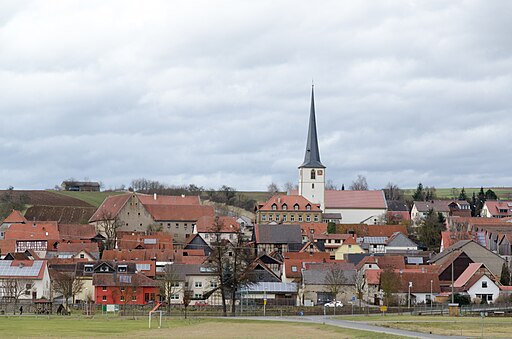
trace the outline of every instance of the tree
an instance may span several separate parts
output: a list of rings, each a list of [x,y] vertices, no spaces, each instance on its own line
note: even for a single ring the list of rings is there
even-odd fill
[[[122,226],[122,223],[117,215],[115,215],[109,211],[104,210],[101,214],[98,223],[98,231],[105,236],[105,244],[104,249],[108,250],[115,249],[117,241],[117,233],[118,229]]]
[[[273,182],[267,186],[267,190],[269,197],[271,197],[278,193],[279,193],[279,188],[277,184]]]
[[[366,177],[362,175],[358,175],[357,179],[354,181],[353,181],[351,186],[350,187],[351,190],[368,190],[368,186],[367,182]]]
[[[427,186],[425,189],[426,193],[425,195],[425,199],[426,201],[433,200],[437,198],[436,191],[435,187],[434,186],[430,187]]]
[[[427,212],[427,216],[422,221],[418,230],[418,237],[421,242],[431,250],[439,251],[441,239],[441,233],[445,228],[444,221],[444,217],[439,213],[435,213],[432,208]]]
[[[347,280],[344,273],[343,269],[339,265],[333,264],[329,268],[325,277],[324,283],[331,294],[336,301],[337,297],[343,286]]]
[[[161,224],[157,223],[153,223],[147,226],[147,231],[150,235],[151,234],[159,232],[162,232],[163,230],[163,226]]]
[[[413,201],[425,201],[425,194],[422,183],[420,182],[417,187],[416,191],[412,194]]]
[[[498,198],[494,191],[490,189],[488,189],[485,193],[485,199],[488,200],[498,200]]]
[[[31,288],[31,281],[13,278],[5,278],[0,280],[0,292],[2,295],[2,299],[9,301],[14,304],[14,315],[16,312],[18,303],[21,296],[25,294],[26,291],[28,291],[27,287]]]
[[[190,304],[193,295],[193,291],[189,289],[186,289],[183,294],[183,298],[184,316],[186,320],[187,318],[187,309]]]
[[[500,283],[505,286],[509,286],[511,282],[511,276],[508,264],[509,263],[503,263],[500,280]]]
[[[388,183],[384,189],[384,193],[387,200],[401,200],[402,198],[402,194],[400,189],[397,185],[390,182],[388,182]]]
[[[481,187],[477,197],[476,214],[478,216],[480,215],[484,204],[485,204],[486,198],[486,196],[484,192],[483,187]]]
[[[335,223],[331,221],[332,222],[328,222],[327,229],[327,233],[330,234],[335,234],[336,232],[336,225]]]
[[[179,275],[175,270],[173,265],[165,265],[163,274],[160,279],[159,289],[161,294],[165,299],[167,304],[167,308],[168,312],[170,312],[172,296],[175,294],[179,293],[181,289],[180,284]]]
[[[334,180],[328,179],[326,183],[325,188],[327,190],[338,190],[338,186],[332,181]]]
[[[476,217],[477,215],[477,201],[475,192],[472,193],[472,198],[470,204],[471,211],[471,215],[472,217]]]
[[[63,272],[55,271],[52,280],[53,288],[55,292],[62,294],[65,304],[67,311],[70,297],[74,300],[76,295],[83,291],[84,287],[84,281],[77,278],[74,272]]]
[[[384,302],[388,306],[393,300],[393,296],[398,290],[398,286],[400,286],[400,278],[397,273],[394,272],[390,269],[386,269],[381,272],[380,277],[380,288],[383,292]]]
[[[25,207],[29,202],[29,197],[24,193],[18,194],[14,192],[14,187],[10,186],[7,191],[4,192],[0,197],[0,220],[2,220],[10,214],[13,210],[24,211]]]
[[[359,302],[359,307],[361,307],[361,303],[363,298],[364,291],[366,284],[365,276],[365,272],[363,269],[359,269],[361,270],[356,271],[355,280],[354,282],[355,288]],[[369,300],[366,301],[369,303]]]
[[[213,270],[216,274],[219,282],[217,289],[220,289],[222,306],[224,316],[227,316],[227,309],[226,296],[228,284],[226,279],[227,263],[226,257],[228,256],[228,246],[227,248],[226,243],[222,238],[222,230],[224,226],[218,216],[215,218],[211,228],[211,232],[213,233],[213,239],[211,243],[212,249],[209,259],[209,265]]]
[[[284,191],[285,191],[289,194],[294,190],[298,190],[298,188],[297,184],[294,184],[290,182],[286,182],[283,187],[284,187]]]
[[[466,201],[468,198],[465,191],[465,188],[463,187],[458,197],[458,201],[459,200],[463,201],[462,200]]]

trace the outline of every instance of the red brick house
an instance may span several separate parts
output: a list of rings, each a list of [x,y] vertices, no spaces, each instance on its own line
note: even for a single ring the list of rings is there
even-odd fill
[[[97,273],[93,275],[93,284],[95,292],[95,302],[98,304],[119,304],[142,305],[146,304],[150,301],[158,300],[159,296],[159,291],[158,282],[145,276],[145,275],[138,273],[133,274],[129,273],[123,274],[117,272],[115,273]]]

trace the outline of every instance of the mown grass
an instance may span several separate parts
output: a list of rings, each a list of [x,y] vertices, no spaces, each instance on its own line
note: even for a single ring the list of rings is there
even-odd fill
[[[319,324],[310,324],[287,322],[260,321],[227,319],[164,319],[161,330],[157,328],[158,322],[156,316],[153,320],[152,329],[148,329],[148,319],[145,317],[134,320],[127,318],[112,317],[106,318],[101,316],[94,319],[71,317],[39,317],[26,316],[22,317],[0,317],[0,334],[2,338],[95,338],[99,337],[116,338],[122,337],[127,338],[151,337],[158,338],[170,337],[179,338],[330,338],[379,338],[390,339],[403,337],[373,332],[360,331]]]
[[[361,316],[353,316],[340,317],[340,319],[365,322],[371,324],[386,327],[428,333],[443,335],[472,336],[479,336],[482,332],[482,322],[483,324],[484,337],[501,338],[512,338],[512,319],[504,317],[488,317],[483,319],[477,316],[469,317],[428,316],[411,316],[387,315],[385,316],[373,316],[369,317]]]

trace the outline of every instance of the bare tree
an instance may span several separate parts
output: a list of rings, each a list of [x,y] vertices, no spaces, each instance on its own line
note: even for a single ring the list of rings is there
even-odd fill
[[[359,269],[361,270],[356,271],[355,279],[354,283],[357,295],[357,297],[359,301],[359,307],[361,307],[361,303],[363,298],[364,293],[364,289],[366,285],[365,274],[364,269]]]
[[[338,190],[338,186],[335,184],[333,180],[329,179],[328,179],[326,183],[325,188],[327,190]]]
[[[228,247],[226,246],[226,242],[222,238],[222,232],[224,225],[217,215],[215,218],[211,228],[211,232],[213,233],[213,239],[211,243],[212,249],[209,259],[209,264],[216,274],[219,282],[218,289],[220,289],[221,294],[221,298],[223,310],[223,315],[227,317],[227,306],[226,302],[227,282],[226,276],[227,266],[227,262],[226,258],[228,255]]]
[[[185,320],[187,317],[187,309],[190,304],[193,295],[193,291],[189,289],[186,289],[183,294],[183,298],[184,314]]]
[[[117,239],[117,235],[118,229],[122,226],[122,222],[117,215],[105,210],[101,213],[97,228],[100,233],[104,234],[105,238],[105,245],[104,249],[111,250],[116,248]]]
[[[401,200],[402,196],[401,190],[400,189],[397,185],[390,182],[388,182],[388,183],[384,189],[384,193],[387,200]]]
[[[32,284],[31,281],[13,278],[5,278],[0,280],[0,290],[2,294],[2,298],[7,300],[14,304],[14,313],[16,313],[17,307],[20,297],[26,293],[30,288]],[[26,288],[29,287],[29,289]]]
[[[77,278],[74,272],[61,272],[55,271],[52,278],[53,290],[58,293],[62,294],[65,304],[67,311],[69,302],[69,298],[73,298],[73,302],[76,295],[83,291],[84,287],[84,281]]]
[[[350,187],[351,190],[368,190],[368,186],[367,181],[365,176],[359,174],[356,180],[352,182],[351,186]]]
[[[181,289],[180,284],[179,276],[172,265],[165,265],[163,274],[160,279],[160,294],[165,297],[168,312],[170,312],[171,302],[173,295],[179,293]]]
[[[278,193],[279,193],[279,188],[277,184],[273,182],[267,186],[267,189],[269,197],[271,197]]]
[[[393,301],[394,294],[398,291],[398,287],[400,284],[400,279],[399,275],[391,270],[387,269],[382,271],[380,275],[380,288],[384,294],[384,301],[387,306]]]
[[[332,265],[329,269],[325,277],[325,281],[324,282],[327,287],[329,291],[333,296],[336,301],[337,297],[343,286],[347,280],[343,271],[342,268],[337,265]]]
[[[289,194],[294,190],[298,190],[298,188],[297,184],[294,184],[290,182],[286,182],[283,187],[284,187],[284,191],[285,191]]]

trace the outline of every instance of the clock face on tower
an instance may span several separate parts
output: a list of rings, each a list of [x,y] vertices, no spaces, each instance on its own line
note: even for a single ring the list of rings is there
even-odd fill
[[[323,170],[317,170],[317,175],[321,176],[323,174]]]

